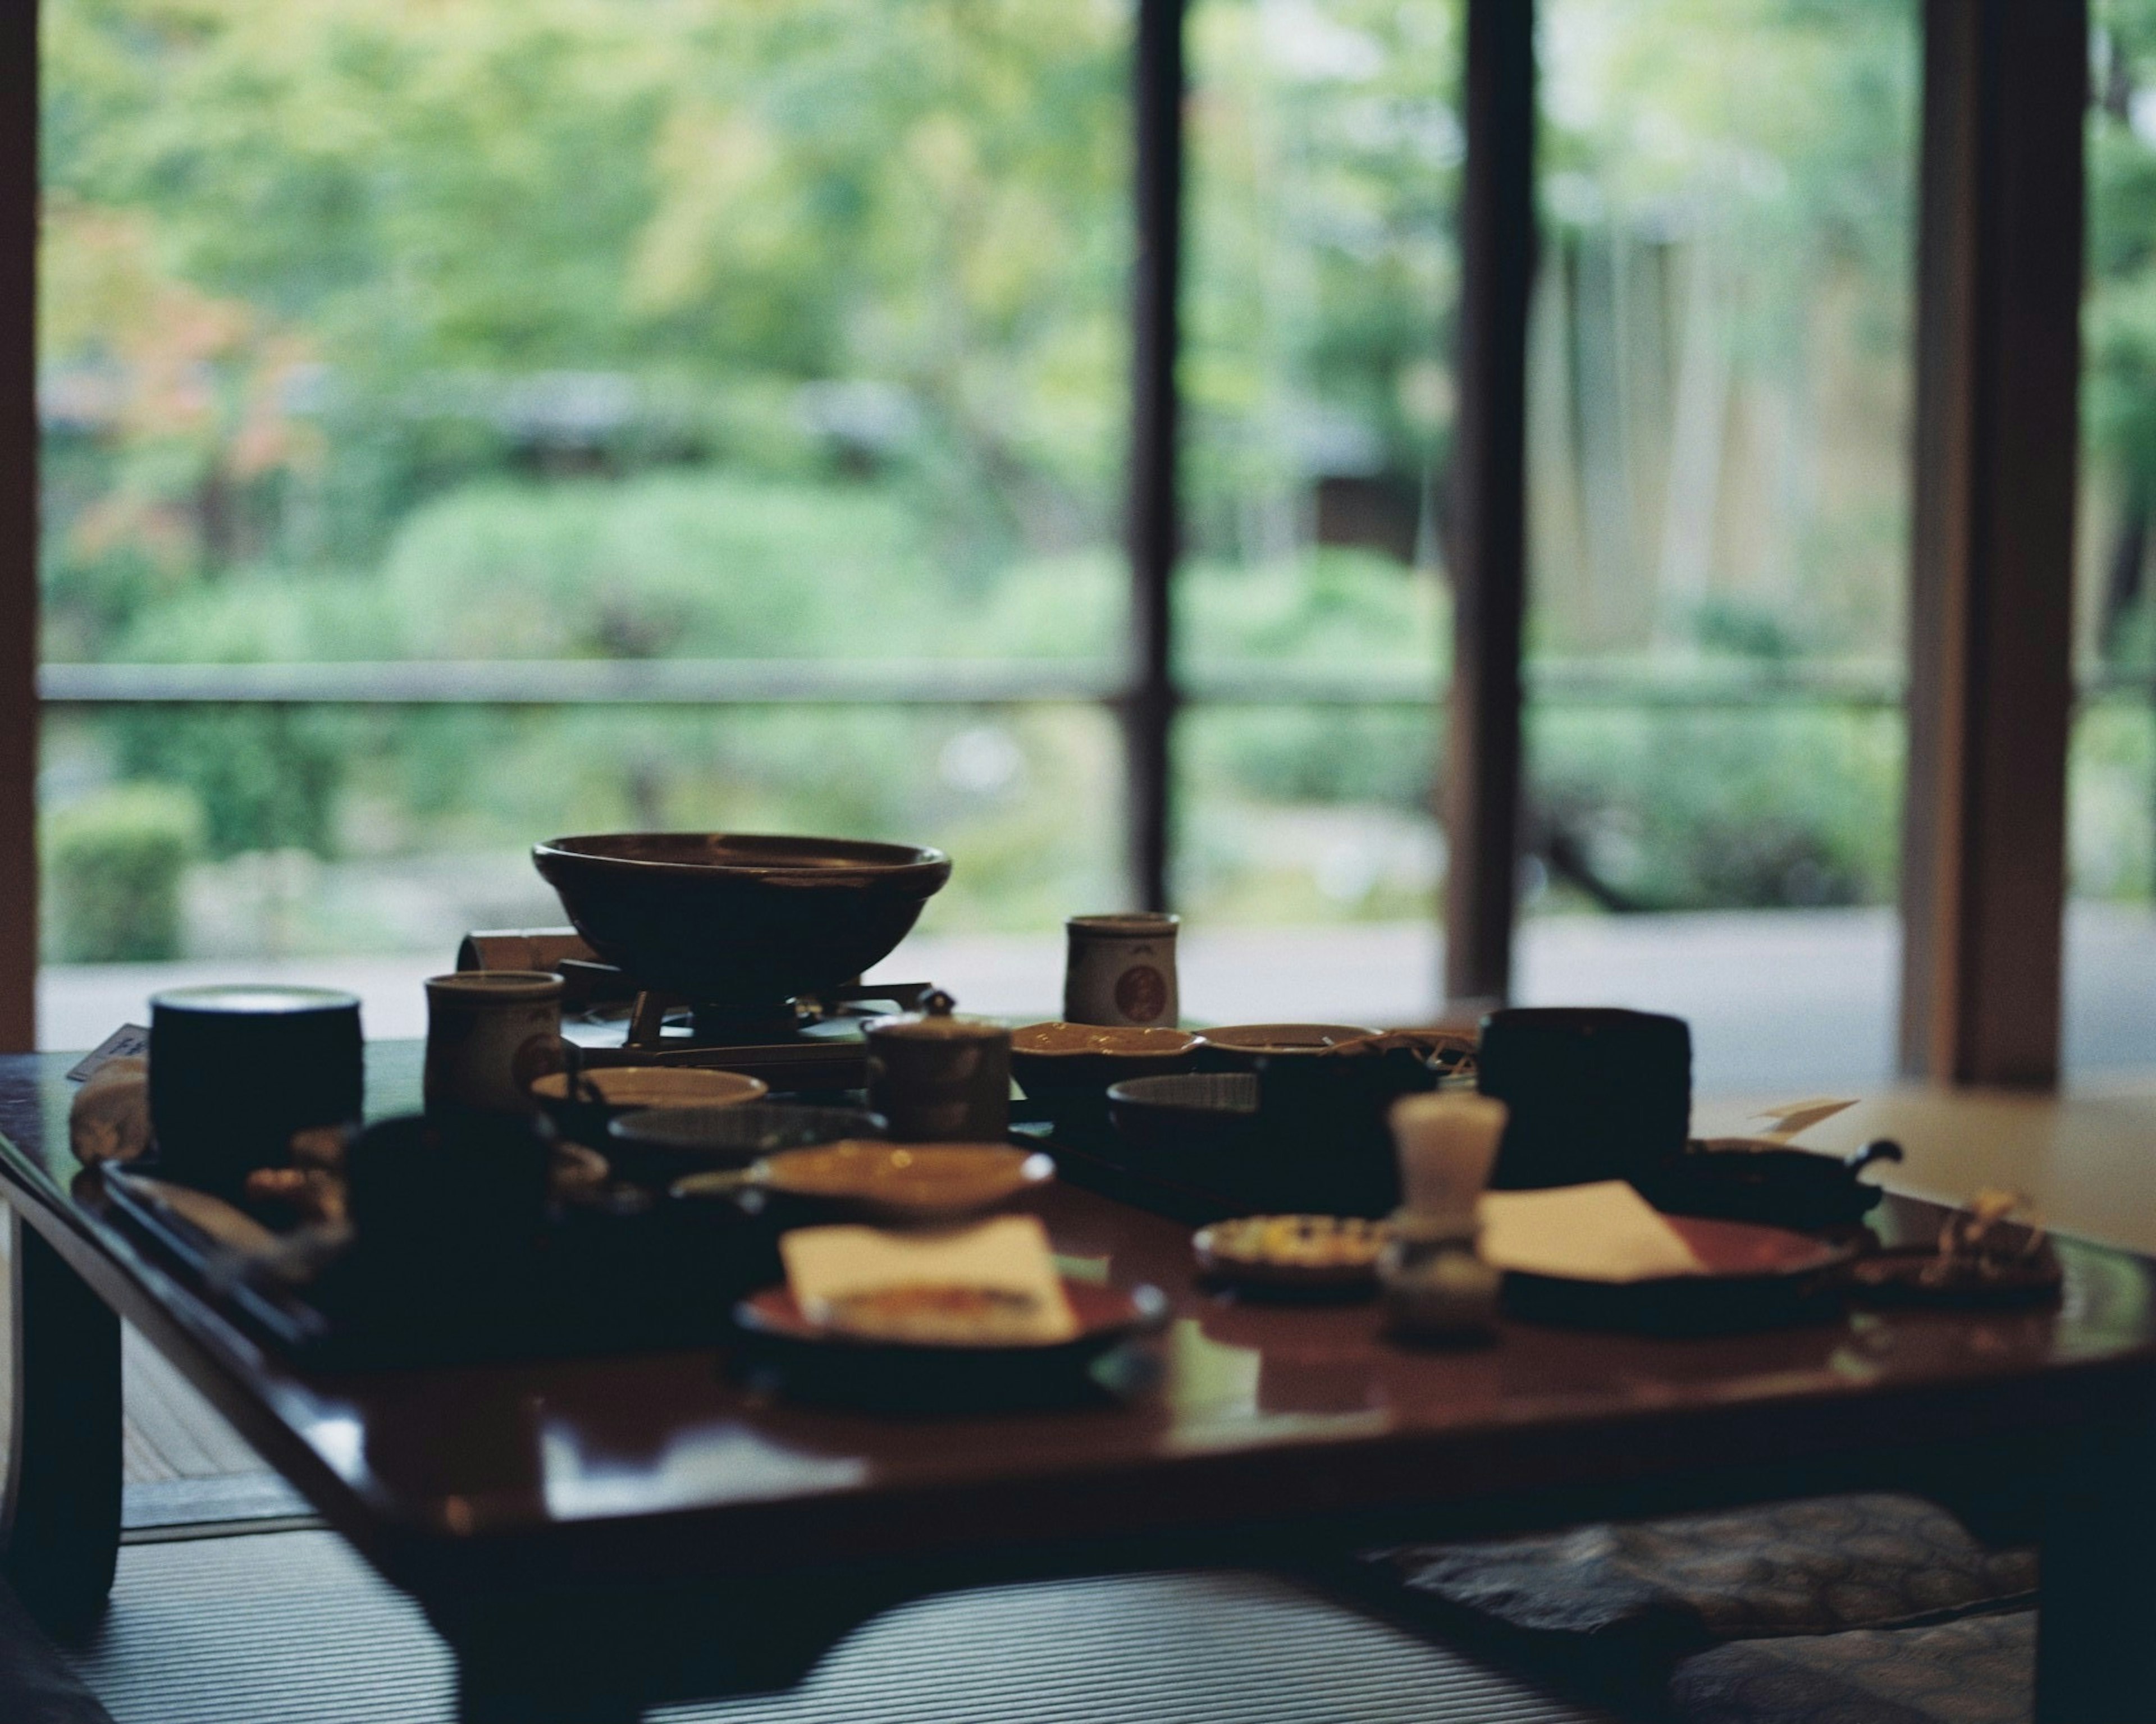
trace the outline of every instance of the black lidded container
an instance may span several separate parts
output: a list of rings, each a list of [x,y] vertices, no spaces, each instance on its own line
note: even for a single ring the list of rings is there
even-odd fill
[[[277,985],[237,985],[173,988],[152,996],[149,1075],[151,1114],[161,1176],[227,1196],[237,1195],[249,1172],[289,1163],[291,1136],[310,1127],[356,1125],[362,1116],[363,1052],[358,998],[341,991]]]
[[[1540,1188],[1617,1179],[1640,1180],[1685,1149],[1691,1106],[1691,1042],[1687,1024],[1675,1017],[1612,1008],[1537,1008],[1496,1010],[1482,1019],[1478,1061],[1480,1091],[1505,1102],[1510,1114],[1490,1183],[1496,1189]]]

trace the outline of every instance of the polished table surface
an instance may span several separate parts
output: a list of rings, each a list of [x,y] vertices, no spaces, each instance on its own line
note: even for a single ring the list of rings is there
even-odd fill
[[[1656,1505],[1657,1485],[1707,1498],[1726,1477],[1732,1496],[1869,1480],[1871,1462],[1983,1440],[2032,1440],[2125,1406],[2146,1392],[2156,1353],[2156,1281],[2138,1257],[2067,1241],[2067,1293],[2058,1309],[2016,1312],[1856,1312],[1815,1326],[1719,1338],[1661,1339],[1506,1324],[1491,1345],[1432,1352],[1386,1340],[1374,1305],[1247,1306],[1195,1283],[1185,1227],[1068,1186],[1036,1200],[1069,1275],[1160,1286],[1173,1304],[1153,1387],[1126,1400],[1053,1412],[927,1419],[818,1410],[764,1398],[729,1379],[711,1352],[331,1376],[302,1375],[264,1356],[114,1226],[65,1148],[64,1061],[50,1056],[0,1060],[0,1181],[26,1219],[114,1308],[137,1323],[385,1573],[425,1598],[547,1584],[750,1580],[871,1562],[1004,1553],[1019,1573],[1027,1550],[1327,1524],[1342,1530],[1518,1525]],[[371,1110],[410,1105],[417,1068],[409,1044],[370,1049]],[[1881,1212],[1880,1229],[1921,1238],[1937,1229],[1938,1211],[1896,1198]]]

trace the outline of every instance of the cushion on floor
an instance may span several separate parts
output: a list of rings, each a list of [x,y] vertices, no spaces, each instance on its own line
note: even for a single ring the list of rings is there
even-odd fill
[[[2035,1614],[2023,1611],[1974,1616],[1927,1627],[1736,1642],[1684,1661],[1671,1678],[1671,1709],[1687,1724],[2026,1724],[2033,1710]]]
[[[1911,1625],[2031,1599],[2036,1580],[2033,1552],[1988,1550],[1942,1507],[1912,1496],[1881,1493],[1836,1496],[1472,1543],[1404,1547],[1372,1553],[1368,1561],[1451,1629],[1481,1629],[1515,1653],[1557,1661],[1578,1674],[1635,1692],[1656,1691],[1676,1660],[1733,1640]]]
[[[7,1724],[114,1724],[110,1716],[95,1697],[75,1677],[4,1583],[0,1583],[0,1718]]]

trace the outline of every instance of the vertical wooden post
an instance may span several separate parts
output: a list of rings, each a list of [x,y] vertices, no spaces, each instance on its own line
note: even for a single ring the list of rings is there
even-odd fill
[[[1462,269],[1456,375],[1460,418],[1452,469],[1455,495],[1453,542],[1454,639],[1444,796],[1447,842],[1445,987],[1448,998],[1505,998],[1510,991],[1522,780],[1522,658],[1526,577],[1526,377],[1528,312],[1537,246],[1534,195],[1536,74],[1532,0],[1467,0],[1465,87],[1466,143],[1460,220]]]
[[[1903,843],[1902,1064],[1909,1075],[1953,1083],[2050,1085],[2058,1075],[2079,364],[2084,218],[2083,131],[2088,57],[2087,0],[1928,0],[1926,12],[1907,768]]]
[[[20,1213],[8,1211],[13,1382],[8,1386],[13,1423],[0,1500],[0,1573],[34,1617],[50,1629],[68,1634],[86,1626],[103,1608],[115,1574],[122,1505],[122,1409],[120,1322],[116,1316]]]
[[[1131,572],[1132,684],[1124,706],[1128,810],[1128,869],[1137,908],[1166,910],[1173,815],[1170,738],[1177,704],[1173,657],[1172,585],[1178,541],[1177,366],[1184,96],[1183,0],[1138,0],[1133,63],[1134,180],[1137,244],[1132,287],[1132,412],[1129,457],[1128,548]]]
[[[35,394],[35,305],[38,191],[38,7],[29,0],[0,6],[0,1051],[28,1051],[36,1045],[34,1010],[38,930],[36,824],[38,608],[37,413]]]

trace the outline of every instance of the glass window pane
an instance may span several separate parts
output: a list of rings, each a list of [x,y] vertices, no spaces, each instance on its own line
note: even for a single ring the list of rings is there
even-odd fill
[[[422,661],[454,690],[466,660],[1040,659],[1114,671],[1126,629],[1121,523],[1127,363],[1129,7],[1120,0],[695,0],[660,7],[492,0],[439,3],[46,0],[42,372],[45,657],[52,663]],[[1116,769],[1093,718],[1037,713],[829,716],[788,708],[721,715],[278,712],[76,716],[56,726],[43,799],[53,843],[113,852],[144,822],[183,846],[182,912],[119,944],[134,956],[278,949],[282,923],[213,915],[223,882],[308,857],[307,950],[447,954],[490,893],[530,898],[517,865],[470,900],[429,895],[444,874],[567,827],[668,821],[885,832],[974,849],[935,914],[960,926],[1050,926],[1068,905],[1059,875],[1114,854]],[[427,916],[331,910],[400,870]],[[1060,798],[1077,834],[1034,851],[1044,798]],[[49,955],[65,962],[101,956],[61,917]],[[1121,897],[1111,875],[1074,897],[1091,906]]]
[[[1705,1086],[1871,1077],[1889,1071],[1898,799],[1909,455],[1911,290],[1919,67],[1917,8],[1903,0],[1551,0],[1540,16],[1543,118],[1540,192],[1545,238],[1530,336],[1531,782],[1525,991],[1531,1000],[1602,998],[1678,1011],[1694,1019]],[[1780,972],[1772,964],[1795,917],[1820,940],[1851,942],[1849,961]],[[1814,1019],[1838,1026],[1821,1044],[1792,1045],[1782,1018],[1799,988]],[[1694,941],[1695,962],[1658,962],[1656,942]],[[1715,975],[1744,982],[1725,999]]]
[[[1192,711],[1180,724],[1178,893],[1199,952],[1206,928],[1228,929],[1282,990],[1332,985],[1308,942],[1254,930],[1367,922],[1380,958],[1366,986],[1400,1018],[1426,1015],[1436,989],[1429,930],[1442,849],[1429,806],[1433,723],[1448,624],[1443,584],[1441,482],[1452,432],[1452,341],[1458,264],[1453,228],[1460,157],[1460,0],[1197,0],[1188,17],[1190,75],[1183,463],[1188,532],[1177,598],[1182,676],[1191,690],[1283,706]],[[1204,1014],[1246,1016],[1256,1009],[1237,962],[1225,958],[1220,998]],[[1288,709],[1298,689],[1393,704]]]
[[[58,716],[46,735],[47,951],[43,998],[51,1045],[91,1044],[132,1013],[173,959],[191,975],[299,972],[358,986],[368,999],[371,1034],[419,1034],[424,1019],[417,979],[448,966],[464,931],[558,924],[560,906],[527,859],[531,842],[563,832],[677,829],[818,831],[945,846],[956,859],[952,880],[883,972],[940,981],[977,1009],[1052,1013],[1062,968],[1060,922],[1071,906],[1121,901],[1120,737],[1102,708],[1044,706],[998,710],[554,710],[125,709]]]
[[[2076,654],[2082,700],[2073,732],[2069,788],[2069,873],[2065,1056],[2070,1075],[2156,1064],[2148,1003],[2156,997],[2156,587],[2151,582],[2150,533],[2156,502],[2156,10],[2127,0],[2099,0],[2093,9],[2092,97],[2087,136],[2089,237],[2082,349],[2083,445],[2079,516]]]

